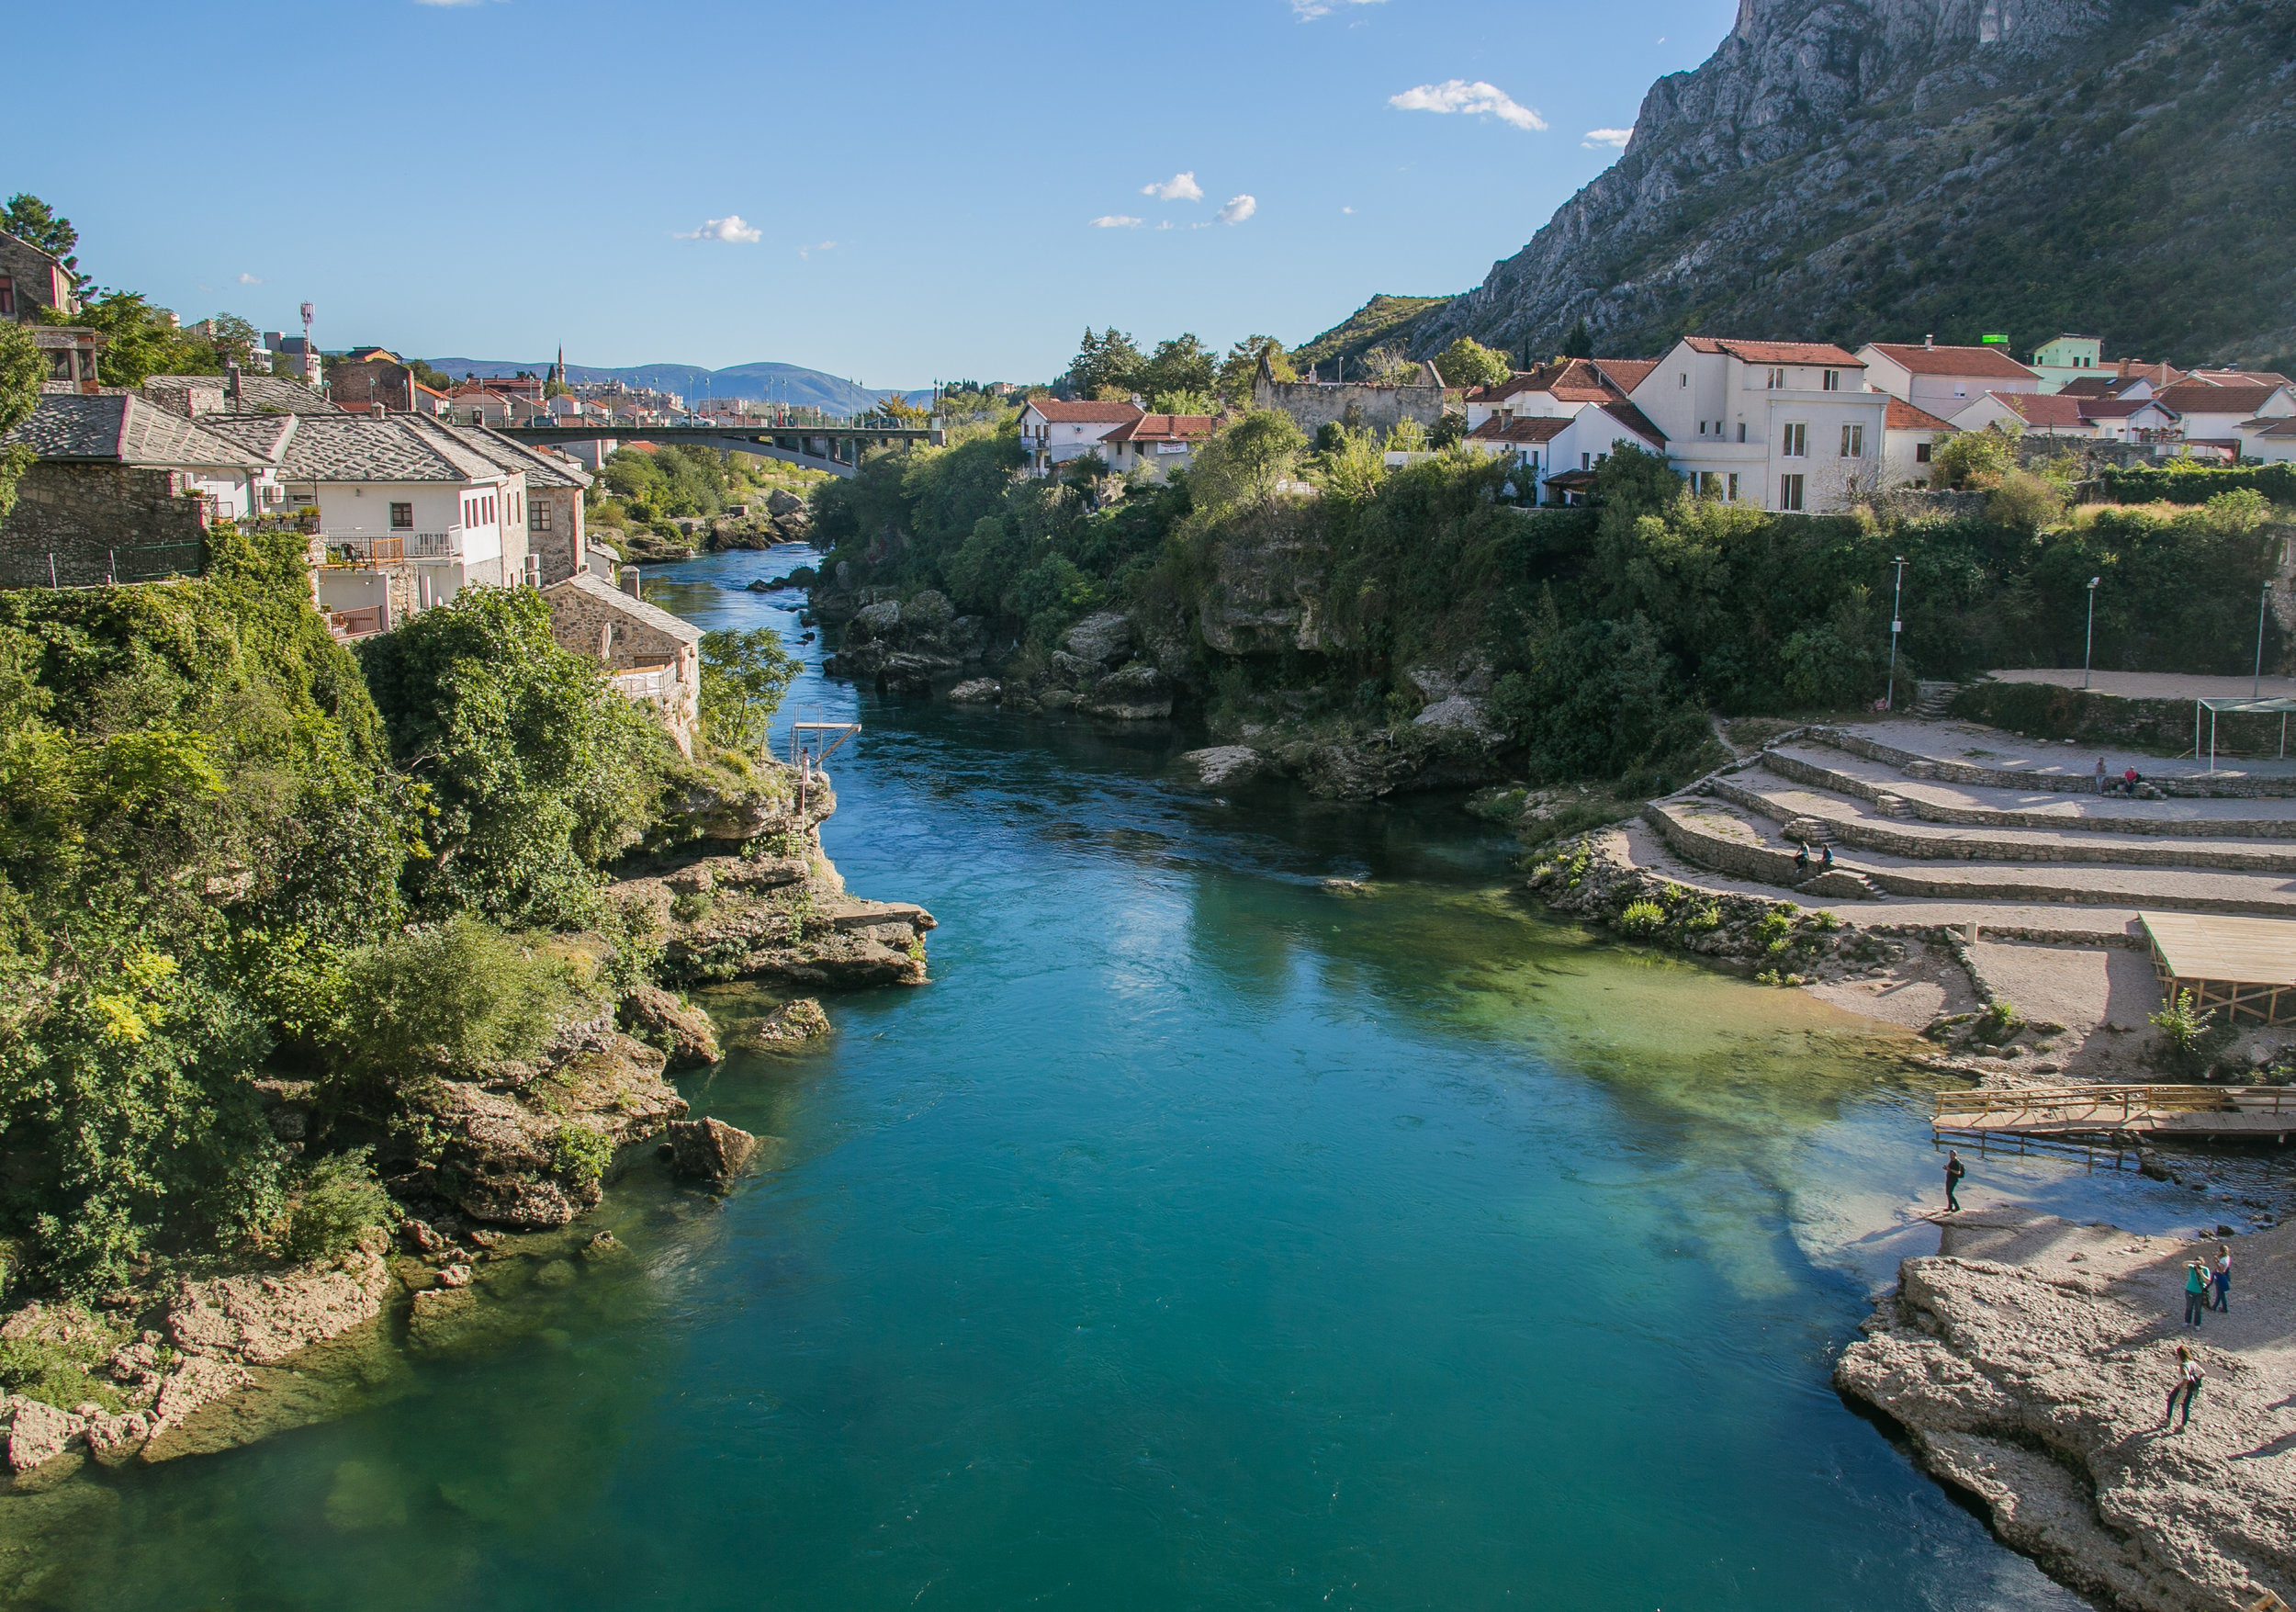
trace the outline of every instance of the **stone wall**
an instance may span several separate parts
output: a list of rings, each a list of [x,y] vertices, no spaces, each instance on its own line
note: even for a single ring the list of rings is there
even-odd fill
[[[540,558],[540,584],[546,588],[574,575],[580,567],[582,524],[582,496],[580,489],[569,487],[535,487],[530,483],[526,496],[529,517],[528,539],[531,552]],[[534,529],[533,512],[547,510],[548,529]]]
[[[66,586],[100,584],[108,579],[139,581],[201,571],[205,526],[200,502],[182,494],[187,479],[178,472],[133,467],[43,462],[35,465],[18,483],[18,502],[0,529],[0,586],[49,585],[52,556],[55,581]]]
[[[668,697],[658,703],[673,738],[690,754],[692,727],[698,718],[699,654],[695,647],[617,607],[613,600],[598,597],[580,585],[559,584],[546,592],[552,614],[552,633],[558,644],[576,655],[602,661],[610,672],[625,672],[669,663],[673,670],[674,682]]]
[[[1374,429],[1383,433],[1408,417],[1433,430],[1444,411],[1445,388],[1434,385],[1386,387],[1355,383],[1274,382],[1262,378],[1254,383],[1253,404],[1255,409],[1287,411],[1311,436],[1323,423],[1342,423],[1352,429]]]
[[[328,376],[331,400],[343,408],[364,412],[378,402],[395,412],[412,412],[414,406],[413,378],[411,367],[401,365],[379,360],[341,365]]]

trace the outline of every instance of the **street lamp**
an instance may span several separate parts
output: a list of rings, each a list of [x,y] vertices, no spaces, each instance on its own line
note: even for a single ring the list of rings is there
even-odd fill
[[[2086,692],[2090,686],[2090,665],[2093,642],[2094,608],[2097,590],[2100,582],[2100,577],[2093,576],[2087,584],[2088,603],[2088,626],[2085,642],[2083,687]]]
[[[2255,669],[2255,681],[2251,697],[2260,697],[2261,659],[2264,637],[2266,615],[2272,592],[2271,583],[2268,582],[2261,588]]]
[[[1895,557],[1894,563],[1896,569],[1888,685],[1885,691],[1885,710],[1894,710],[1895,666],[1897,656],[1898,637],[1902,628],[1901,610],[1903,572],[1908,561],[1902,557]]]

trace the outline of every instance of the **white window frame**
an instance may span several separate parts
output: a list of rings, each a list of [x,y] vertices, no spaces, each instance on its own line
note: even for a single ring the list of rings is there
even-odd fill
[[[1806,422],[1787,422],[1784,423],[1781,457],[1807,457]]]
[[[1783,513],[1803,513],[1805,499],[1805,478],[1801,473],[1782,474],[1779,508]]]
[[[1840,457],[1844,458],[1863,458],[1863,423],[1854,422],[1843,423],[1841,430]]]

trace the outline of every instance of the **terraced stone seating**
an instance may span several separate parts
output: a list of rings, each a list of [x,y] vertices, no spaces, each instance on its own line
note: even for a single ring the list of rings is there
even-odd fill
[[[2296,916],[2296,779],[2241,774],[2214,778],[2174,772],[2155,780],[2169,798],[2151,800],[2090,794],[2093,785],[2072,772],[1995,767],[1956,757],[1941,736],[1930,756],[1908,748],[1901,724],[1887,745],[1843,729],[1806,728],[1679,795],[1650,803],[1644,816],[1679,856],[1713,870],[1832,900],[1867,896],[1973,902],[2051,903]],[[1822,885],[1793,858],[1795,844],[1835,848],[1835,868]]]

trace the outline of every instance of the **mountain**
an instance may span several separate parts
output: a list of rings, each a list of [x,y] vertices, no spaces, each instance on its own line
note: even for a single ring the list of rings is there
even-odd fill
[[[1389,345],[1409,349],[1415,332],[1455,298],[1381,295],[1376,295],[1345,321],[1290,352],[1289,357],[1303,369],[1312,364],[1330,364],[1335,359],[1357,360],[1373,346]]]
[[[602,368],[568,364],[568,376],[572,382],[616,381],[676,393],[693,402],[704,398],[740,398],[821,408],[837,416],[863,411],[892,395],[912,401],[930,396],[929,389],[918,391],[869,389],[816,370],[782,363],[757,362],[715,370],[681,364],[659,364],[617,368]],[[453,357],[425,360],[434,367],[456,378],[547,373],[551,360],[498,361]]]
[[[2020,355],[2062,331],[2102,336],[2108,356],[2283,368],[2296,354],[2296,257],[2287,248],[2296,197],[2296,3],[2273,0],[1740,0],[1736,28],[1704,65],[1651,86],[1625,153],[1482,283],[1413,330],[1412,354],[1431,355],[1464,333],[1503,349],[1548,354],[1582,316],[1607,353],[1656,355],[1679,334],[1968,342],[2001,332]]]

